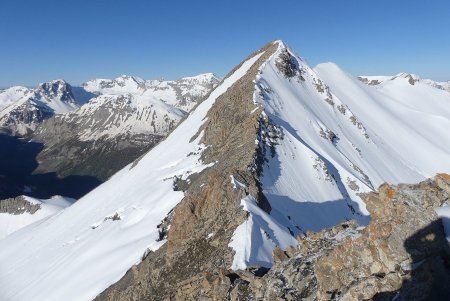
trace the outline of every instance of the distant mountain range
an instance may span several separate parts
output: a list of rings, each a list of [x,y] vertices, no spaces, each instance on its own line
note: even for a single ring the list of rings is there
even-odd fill
[[[219,83],[221,79],[210,73],[172,81],[154,80],[145,80],[130,76],[122,76],[112,80],[104,79],[91,80],[78,87],[74,87],[63,80],[57,80],[39,85],[34,89],[18,86],[0,90],[0,133],[7,135],[21,137],[41,145],[43,149],[38,154],[34,174],[56,173],[58,177],[79,176],[89,176],[104,180],[118,170],[144,153],[157,143],[207,94]],[[28,185],[33,190],[34,183],[16,183],[16,190]],[[11,170],[0,170],[0,175],[3,174],[11,179]],[[22,142],[10,144],[22,148],[28,146]],[[15,186],[8,181],[9,191]]]
[[[419,75],[414,74],[404,73],[400,73],[394,76],[359,76],[358,79],[365,83],[369,85],[375,86],[388,84],[391,81],[406,80],[412,85],[418,82],[427,84],[435,88],[450,92],[450,81],[443,82],[439,82],[429,79],[421,79]]]

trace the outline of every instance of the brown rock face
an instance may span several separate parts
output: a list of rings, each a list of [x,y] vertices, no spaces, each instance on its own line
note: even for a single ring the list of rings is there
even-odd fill
[[[380,187],[378,193],[370,193],[363,196],[371,215],[371,222],[366,229],[360,228],[352,221],[315,233],[309,233],[303,237],[299,237],[298,249],[289,248],[285,253],[278,249],[274,251],[275,263],[271,270],[262,277],[244,271],[240,277],[232,283],[229,290],[241,292],[240,298],[234,298],[231,294],[223,300],[392,300],[395,296],[397,300],[447,300],[450,295],[450,265],[449,246],[444,233],[442,223],[435,214],[434,209],[449,201],[450,176],[441,174],[430,180],[414,185],[406,185],[390,186],[385,184]]]
[[[241,208],[240,200],[248,194],[256,197],[261,207],[269,212],[270,206],[262,193],[259,181],[260,164],[256,164],[260,157],[260,150],[254,142],[259,132],[261,109],[254,111],[253,94],[255,90],[254,80],[262,63],[268,59],[277,49],[277,45],[271,43],[254,54],[261,53],[261,56],[245,75],[235,83],[223,94],[217,98],[214,105],[208,113],[208,118],[198,133],[203,132],[202,141],[207,147],[202,156],[203,163],[215,163],[212,167],[190,177],[188,183],[176,183],[178,188],[185,191],[185,197],[175,208],[171,218],[167,244],[155,252],[148,253],[139,265],[130,269],[120,281],[98,296],[96,300],[163,300],[167,298],[175,300],[222,300],[227,296],[231,281],[236,277],[225,269],[230,268],[233,258],[232,250],[228,246],[235,229],[245,220],[247,213]],[[246,186],[238,189],[234,188],[230,180],[231,175]]]
[[[369,299],[380,293],[393,291],[401,289],[404,278],[408,277],[407,270],[412,265],[428,258],[445,255],[444,249],[446,242],[442,227],[433,209],[442,205],[448,199],[448,194],[441,190],[435,182],[422,182],[415,186],[401,185],[397,187],[391,187],[385,183],[379,188],[379,192],[366,195],[365,200],[368,209],[371,214],[372,221],[362,233],[362,238],[352,241],[346,241],[327,256],[319,259],[316,266],[316,273],[319,283],[325,283],[318,288],[318,300],[328,300],[334,295],[339,295],[341,300],[362,300]]]

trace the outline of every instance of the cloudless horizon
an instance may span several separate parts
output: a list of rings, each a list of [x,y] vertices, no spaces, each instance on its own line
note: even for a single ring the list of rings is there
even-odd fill
[[[0,88],[15,85],[35,86],[40,82],[63,78],[75,86],[93,78],[113,78],[124,74],[137,76],[147,79],[172,79],[209,72],[223,76],[249,54],[272,40],[281,39],[313,66],[323,62],[333,62],[352,75],[392,75],[402,72],[416,73],[422,77],[441,81],[450,80],[450,41],[448,34],[450,27],[450,1],[441,0],[427,1],[360,1],[354,0],[332,1],[297,1],[293,0],[279,1],[254,0],[238,1],[208,1],[82,0],[39,0],[2,0],[0,7]]]

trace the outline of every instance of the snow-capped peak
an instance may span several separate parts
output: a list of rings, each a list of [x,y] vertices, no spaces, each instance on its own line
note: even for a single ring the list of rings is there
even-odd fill
[[[275,40],[271,43],[276,44],[280,47],[278,48],[288,48],[286,44],[283,42],[285,41],[283,41],[279,39],[280,40]]]
[[[122,75],[113,80],[116,82],[120,85],[122,85],[124,86],[130,83],[132,83],[138,85],[138,86],[141,85],[145,84],[145,80],[144,80],[141,78],[136,76]]]
[[[391,78],[391,80],[399,80],[397,79],[407,80],[410,85],[414,85],[417,82],[421,80],[419,76],[415,74],[407,73],[404,72],[400,73]]]
[[[15,86],[2,90],[0,90],[0,111],[10,105],[17,102],[18,100],[23,98],[28,95],[30,95],[33,93],[32,90],[26,87],[20,86]]]
[[[220,82],[220,77],[219,77],[213,73],[204,73],[194,76],[183,77],[179,80],[194,81],[203,82],[207,81],[211,81]]]
[[[104,94],[112,94],[135,93],[142,93],[145,89],[145,82],[142,78],[131,76],[123,75],[113,79],[95,79],[82,84],[85,90],[93,93]]]
[[[271,207],[270,213],[264,212],[249,195],[241,200],[244,210],[248,212],[248,219],[236,229],[230,245],[236,253],[231,268],[242,269],[255,264],[270,267],[272,263],[272,252],[276,246],[285,248],[292,243],[293,236],[312,230],[316,231],[334,225],[347,219],[354,219],[363,224],[367,221],[367,210],[358,193],[372,191],[382,183],[415,182],[432,175],[440,170],[450,170],[450,159],[448,151],[450,140],[443,140],[450,125],[450,97],[425,85],[413,85],[419,77],[403,73],[382,86],[389,89],[389,93],[367,87],[332,63],[321,64],[313,70],[289,48],[280,47],[261,68],[255,82],[254,104],[264,108],[261,133],[256,142],[266,153],[263,163],[261,183],[263,192]],[[411,149],[411,143],[422,146]],[[433,95],[431,100],[426,96]]]
[[[56,101],[56,100],[72,105],[73,109],[76,105],[76,102],[72,92],[72,88],[65,80],[61,79],[57,79],[49,82],[39,84],[36,90],[39,93],[44,97],[50,102]]]
[[[398,83],[406,83],[413,86],[417,83],[425,84],[434,88],[450,92],[450,81],[442,82],[435,81],[431,79],[422,79],[419,75],[411,73],[401,72],[396,75],[392,76],[359,76],[358,79],[368,85],[373,86],[380,86],[387,85],[391,82]]]
[[[81,107],[76,101],[72,91],[72,88],[65,80],[59,79],[52,81],[40,84],[34,89],[30,89],[22,87],[12,87],[6,90],[0,91],[0,127],[2,131],[5,130],[9,133],[23,135],[28,134],[33,131],[42,121],[49,118],[55,114],[65,113],[73,111]]]

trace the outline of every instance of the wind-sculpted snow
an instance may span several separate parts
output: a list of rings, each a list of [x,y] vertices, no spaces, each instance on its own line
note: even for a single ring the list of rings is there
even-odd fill
[[[274,248],[278,246],[284,249],[289,246],[297,244],[295,237],[293,237],[286,227],[258,206],[255,199],[251,196],[248,196],[241,201],[243,209],[249,212],[248,219],[236,229],[229,246],[236,251],[232,266],[232,270],[245,269],[247,266],[258,265],[269,268],[272,264],[272,252]]]
[[[364,125],[375,134],[377,151],[367,158],[374,170],[372,174],[380,174],[380,179],[373,184],[379,185],[383,181],[395,184],[401,182],[413,183],[433,176],[437,172],[450,172],[450,137],[448,133],[450,126],[450,94],[444,91],[432,87],[419,81],[412,86],[407,78],[399,77],[394,80],[386,82],[380,86],[368,87],[341,70],[335,64],[322,64],[315,69],[318,73],[340,99],[345,102],[360,119],[364,121]],[[374,162],[386,162],[382,168],[378,168]]]
[[[143,157],[134,166],[129,165],[117,173],[109,180],[65,210],[60,213],[11,235],[0,241],[0,300],[91,300],[110,285],[119,280],[131,266],[140,262],[145,251],[158,249],[165,241],[160,239],[157,226],[166,215],[184,196],[183,192],[174,190],[174,179],[185,179],[188,175],[199,172],[211,165],[202,164],[200,157],[205,146],[199,144],[202,134],[198,135],[194,141],[190,141],[203,123],[207,113],[217,98],[245,74],[261,54],[258,54],[244,62],[242,66],[227,78],[164,140]],[[26,240],[27,248],[22,246]]]

